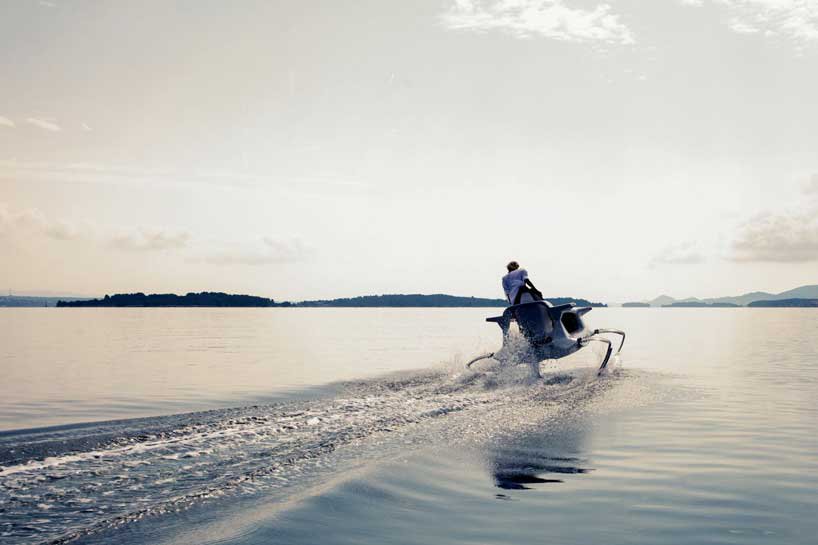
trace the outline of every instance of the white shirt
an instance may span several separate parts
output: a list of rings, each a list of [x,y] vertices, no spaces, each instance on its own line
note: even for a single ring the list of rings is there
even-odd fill
[[[525,281],[528,277],[527,271],[524,269],[517,269],[506,274],[502,279],[502,285],[507,298],[510,304],[513,304],[517,294],[520,288],[525,285]]]

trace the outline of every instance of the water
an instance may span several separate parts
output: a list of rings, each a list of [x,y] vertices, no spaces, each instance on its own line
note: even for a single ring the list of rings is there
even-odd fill
[[[818,312],[810,309],[596,309],[588,316],[592,326],[622,328],[630,335],[620,363],[598,381],[586,367],[595,354],[580,352],[566,371],[548,365],[548,381],[532,382],[515,370],[487,375],[463,372],[461,362],[500,343],[494,325],[481,322],[490,309],[329,310],[325,309],[204,310],[15,309],[0,311],[2,367],[0,457],[0,529],[4,543],[403,543],[815,543],[818,526]]]
[[[0,386],[0,431],[15,429],[138,416],[149,416],[288,399],[340,380],[369,377],[397,370],[424,367],[496,342],[495,325],[483,323],[483,316],[492,309],[183,309],[63,309],[29,308],[25,309],[0,309],[0,374],[5,385]]]

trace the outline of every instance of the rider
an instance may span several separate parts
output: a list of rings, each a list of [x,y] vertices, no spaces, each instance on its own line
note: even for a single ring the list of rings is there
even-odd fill
[[[516,261],[512,261],[507,264],[508,273],[502,278],[502,285],[509,304],[514,305],[526,302],[542,300],[542,295],[528,278],[528,274],[526,270],[521,268]]]

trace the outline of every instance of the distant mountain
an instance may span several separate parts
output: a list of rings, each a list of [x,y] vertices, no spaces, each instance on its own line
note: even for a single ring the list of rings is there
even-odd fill
[[[776,294],[764,292],[752,292],[741,295],[702,299],[688,298],[679,300],[666,295],[662,295],[650,301],[651,306],[671,306],[675,303],[684,302],[697,302],[720,305],[725,304],[743,306],[747,306],[751,303],[757,301],[770,301],[792,299],[818,299],[818,285],[807,285]]]
[[[798,298],[809,299],[818,299],[818,285],[806,285],[776,294],[764,292],[753,292],[744,294],[739,296],[710,299],[704,300],[710,302],[727,302],[745,306],[755,301],[776,300],[794,299]]]
[[[629,308],[647,308],[651,307],[650,303],[644,302],[626,302],[622,304],[622,307]]]
[[[665,295],[661,295],[649,301],[649,305],[657,307],[671,304],[677,301],[675,298]]]
[[[796,298],[791,299],[786,299],[768,300],[756,301],[749,303],[748,307],[779,307],[783,308],[788,307],[805,307],[818,308],[818,299]]]
[[[754,301],[773,299],[777,297],[777,295],[765,292],[751,292],[739,296],[712,298],[706,299],[704,301],[715,303],[728,303],[743,306],[745,306]]]
[[[791,299],[795,298],[808,299],[818,299],[818,285],[807,285],[796,288],[777,294],[776,299]]]

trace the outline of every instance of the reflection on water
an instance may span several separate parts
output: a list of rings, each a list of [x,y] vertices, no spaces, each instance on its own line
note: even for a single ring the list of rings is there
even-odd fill
[[[526,490],[530,488],[525,485],[548,483],[560,483],[565,482],[560,478],[543,478],[543,475],[554,474],[578,474],[587,473],[592,470],[574,466],[582,461],[576,458],[552,458],[545,456],[529,456],[523,459],[513,460],[520,465],[511,465],[498,467],[493,475],[498,488],[510,490]]]
[[[533,432],[528,432],[514,437],[500,445],[488,448],[488,464],[491,470],[491,474],[497,487],[506,490],[529,490],[532,485],[558,483],[563,483],[565,476],[584,474],[594,470],[588,466],[588,460],[582,456],[585,448],[585,436],[588,432],[587,428],[574,425],[569,419],[559,428],[548,426]]]

